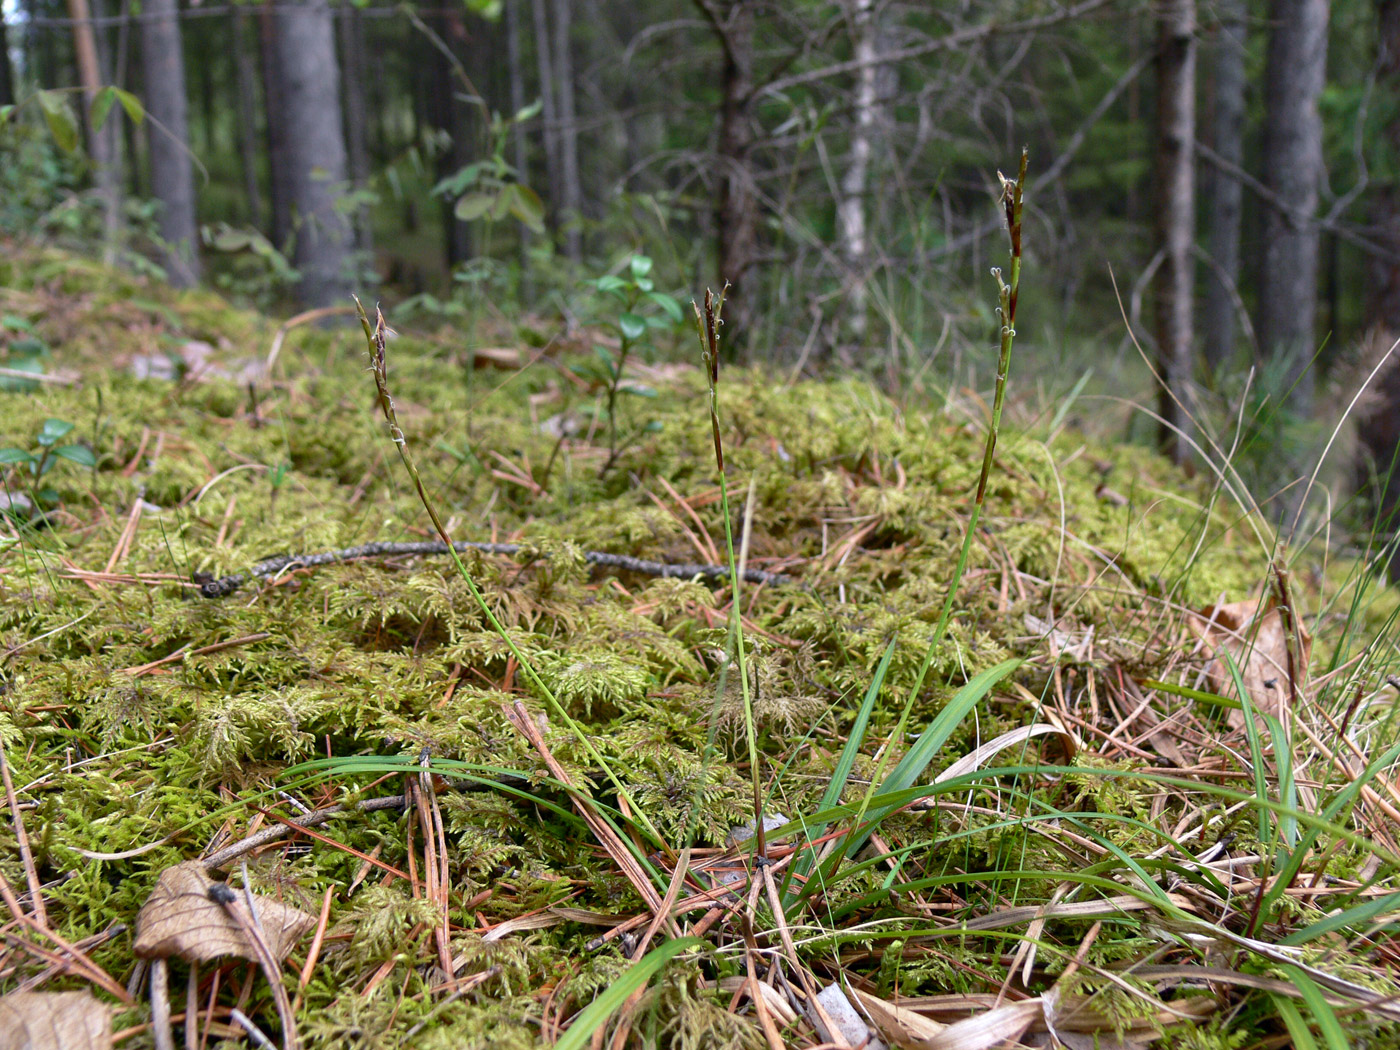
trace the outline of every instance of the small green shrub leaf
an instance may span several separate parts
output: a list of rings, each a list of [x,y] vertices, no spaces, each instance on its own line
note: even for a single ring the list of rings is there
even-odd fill
[[[619,328],[623,337],[631,341],[639,340],[645,333],[647,326],[645,318],[632,313],[623,313],[619,318]]]

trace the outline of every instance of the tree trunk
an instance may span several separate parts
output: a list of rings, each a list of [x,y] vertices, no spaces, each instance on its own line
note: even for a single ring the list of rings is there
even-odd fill
[[[260,188],[256,139],[257,135],[257,103],[255,74],[247,37],[247,14],[241,6],[231,14],[236,83],[239,150],[249,221],[255,229],[262,230],[264,220]]]
[[[367,140],[368,110],[367,95],[368,80],[363,17],[359,9],[352,4],[338,10],[341,52],[345,71],[345,133],[349,176],[356,190],[363,191],[368,189],[370,174]],[[369,208],[361,205],[355,212],[356,247],[365,252],[372,251]]]
[[[1159,0],[1159,36],[1157,62],[1158,123],[1156,153],[1157,193],[1157,238],[1164,259],[1157,276],[1157,321],[1158,362],[1164,386],[1159,395],[1162,449],[1180,464],[1190,458],[1193,351],[1194,229],[1195,53],[1195,0]]]
[[[346,175],[346,157],[332,14],[325,0],[307,0],[303,3],[280,3],[277,17],[276,52],[281,98],[270,99],[270,108],[281,109],[286,135],[287,180],[295,213],[295,262],[302,275],[298,296],[306,306],[344,305],[350,292],[349,272],[353,245],[349,220],[336,206]]]
[[[73,22],[74,50],[82,93],[82,121],[94,169],[97,188],[103,204],[104,232],[104,261],[110,264],[114,261],[122,229],[120,172],[117,161],[118,137],[114,132],[118,125],[111,115],[101,129],[94,129],[91,119],[91,107],[102,83],[91,11],[87,0],[67,0],[68,13]]]
[[[578,139],[571,47],[572,0],[553,0],[553,57],[554,87],[557,97],[556,113],[559,124],[559,138],[561,194],[560,205],[565,224],[565,255],[576,264],[582,258],[582,238],[580,224],[582,217],[582,194],[579,170]]]
[[[1204,172],[1202,191],[1205,195],[1209,253],[1216,267],[1207,284],[1203,313],[1205,362],[1213,372],[1225,367],[1234,356],[1239,277],[1242,185],[1234,176],[1214,166]],[[1211,145],[1217,155],[1237,168],[1243,167],[1243,145],[1246,108],[1246,73],[1247,41],[1245,0],[1218,0],[1219,29],[1214,49],[1214,105],[1211,123]]]
[[[460,61],[461,45],[467,36],[462,14],[449,8],[435,19],[434,28],[440,39],[452,51],[452,58],[445,54],[433,43],[425,40],[431,74],[425,99],[427,123],[445,135],[447,147],[437,155],[436,173],[439,180],[452,175],[469,163],[471,126],[465,103],[458,97],[468,89],[458,81],[453,61]],[[449,270],[471,258],[472,250],[470,225],[455,218],[455,200],[447,199],[441,202],[444,262]]]
[[[140,22],[146,109],[152,121],[149,143],[152,191],[162,205],[159,220],[165,266],[170,283],[179,289],[195,285],[200,277],[193,171],[189,146],[185,74],[177,0],[144,0]]]
[[[542,109],[542,137],[546,171],[548,217],[551,230],[557,232],[559,225],[559,215],[563,200],[560,131],[554,88],[555,80],[546,5],[546,0],[532,0],[535,48]]]
[[[521,28],[519,12],[520,0],[507,0],[505,7],[508,79],[512,115],[518,115],[526,106],[524,72],[522,63],[520,42]],[[525,131],[521,123],[513,123],[511,131],[512,165],[520,182],[528,185],[530,181]],[[529,250],[531,241],[530,230],[521,223],[518,227],[521,275],[520,293],[523,300],[527,301],[533,298],[533,283],[531,279]]]
[[[759,206],[752,154],[756,139],[753,119],[755,11],[754,0],[735,0],[718,13],[706,0],[697,0],[711,21],[722,47],[721,106],[716,162],[717,172],[716,226],[718,245],[719,283],[729,282],[730,288],[724,310],[725,330],[732,353],[750,343],[753,312],[747,297],[758,253]]]
[[[1392,254],[1388,257],[1372,256],[1371,269],[1368,336],[1365,342],[1371,359],[1365,363],[1373,367],[1400,337],[1400,244],[1400,187],[1393,177],[1377,186],[1372,197],[1372,214],[1376,240]],[[1360,416],[1360,437],[1376,474],[1378,493],[1378,533],[1394,534],[1397,527],[1396,516],[1400,506],[1400,404],[1400,350],[1395,351],[1377,378],[1377,398]],[[1377,90],[1387,97],[1400,91],[1400,0],[1377,0],[1378,32]],[[1385,144],[1390,150],[1400,149],[1400,118],[1393,118],[1383,128]],[[1389,572],[1392,582],[1400,580],[1400,559],[1390,557]]]
[[[16,102],[13,69],[9,51],[8,32],[4,14],[3,6],[0,6],[0,105],[10,105]]]
[[[868,258],[866,198],[877,115],[877,66],[873,64],[876,52],[877,28],[873,16],[874,0],[853,0],[850,15],[854,61],[867,63],[857,71],[854,95],[854,124],[851,135],[849,162],[841,184],[841,196],[837,216],[839,247],[849,273],[845,318],[846,331],[858,349],[867,331],[867,282]]]
[[[1314,221],[1323,169],[1322,128],[1318,104],[1324,86],[1329,8],[1328,0],[1273,0],[1270,12],[1271,29],[1267,60],[1264,141],[1264,181],[1287,211],[1271,206],[1265,213],[1258,332],[1264,354],[1287,362],[1285,385],[1293,409],[1304,416],[1311,408],[1314,379],[1310,361],[1316,348],[1315,333],[1319,231]]]
[[[271,207],[271,240],[281,250],[288,250],[292,229],[292,194],[290,158],[287,153],[287,131],[283,100],[282,81],[277,53],[278,21],[271,0],[266,0],[259,12],[259,41],[263,80],[264,111],[269,171],[269,195]]]

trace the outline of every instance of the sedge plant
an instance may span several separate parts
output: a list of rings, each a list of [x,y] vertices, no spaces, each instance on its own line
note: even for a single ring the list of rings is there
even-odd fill
[[[936,626],[891,739],[902,740],[928,672],[944,641],[983,509],[1002,419],[1013,347],[1022,257],[1022,222],[1024,190],[1028,164],[1028,150],[1022,150],[1017,176],[1013,181],[998,173],[1002,188],[1000,202],[1004,210],[1010,245],[1010,266],[1006,276],[999,267],[991,270],[998,287],[1000,327],[999,355],[992,412],[978,482],[959,553]],[[831,879],[844,858],[855,856],[881,821],[899,807],[890,804],[876,805],[877,796],[909,789],[964,717],[999,682],[1019,666],[1020,660],[1008,660],[974,677],[948,703],[889,774],[883,775],[891,748],[884,748],[869,786],[846,835],[835,843],[826,860],[795,897],[789,894],[790,905],[799,908],[823,884]],[[837,765],[842,777],[833,777],[823,801],[823,808],[838,801],[859,745],[855,733]],[[867,694],[858,723],[861,734],[887,669],[893,640]],[[793,867],[793,877],[806,876],[816,864],[818,846],[815,841]]]

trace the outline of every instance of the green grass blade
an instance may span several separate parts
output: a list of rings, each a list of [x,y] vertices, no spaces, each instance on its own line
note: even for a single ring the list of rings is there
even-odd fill
[[[582,1050],[589,1045],[594,1032],[604,1025],[637,989],[644,987],[670,960],[683,951],[704,944],[698,937],[687,937],[671,940],[652,950],[624,973],[582,1011],[555,1045],[555,1050]]]
[[[819,805],[819,810],[826,810],[839,802],[863,743],[871,714],[887,674],[897,643],[897,636],[890,641],[874,673],[847,739]],[[788,880],[804,877],[810,872],[819,848],[814,845],[808,847],[794,863]],[[825,833],[827,824],[813,824],[806,835],[811,840],[820,839]],[[785,893],[785,905],[790,903]]]
[[[1369,901],[1338,913],[1332,914],[1317,922],[1293,932],[1279,941],[1281,945],[1298,946],[1339,930],[1358,927],[1371,922],[1379,916],[1400,914],[1400,893],[1393,893]]]
[[[909,751],[879,786],[878,794],[888,794],[910,788],[923,773],[951,734],[980,700],[1023,662],[1019,659],[1010,659],[976,675],[963,686],[939,713]],[[853,857],[865,843],[876,825],[897,807],[887,806],[869,811],[870,827],[856,833],[845,851],[846,856]],[[872,791],[865,801],[872,803],[877,795]],[[865,813],[858,813],[855,824],[861,823]]]
[[[1285,996],[1277,995],[1273,999],[1278,1012],[1286,1027],[1295,1050],[1318,1050],[1317,1044],[1307,1023],[1293,1001]]]
[[[1294,967],[1287,967],[1286,975],[1298,990],[1319,1028],[1321,1034],[1330,1050],[1350,1050],[1351,1044],[1335,1012],[1315,982],[1302,971]]]
[[[1271,853],[1273,829],[1268,806],[1269,793],[1263,744],[1259,734],[1255,711],[1236,661],[1230,652],[1222,650],[1221,652],[1235,687],[1244,716],[1245,729],[1249,749],[1255,793],[1259,801],[1257,809],[1257,834],[1261,845],[1267,844]],[[1276,742],[1281,741],[1282,737],[1274,737]]]

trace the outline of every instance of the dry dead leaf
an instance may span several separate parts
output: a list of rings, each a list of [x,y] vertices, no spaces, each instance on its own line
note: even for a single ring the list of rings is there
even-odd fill
[[[1224,656],[1227,652],[1238,667],[1251,703],[1261,712],[1275,716],[1279,714],[1288,693],[1288,637],[1282,615],[1272,601],[1262,608],[1257,600],[1246,600],[1207,608],[1188,617],[1187,626],[1213,655],[1206,669],[1211,688],[1220,695],[1231,696],[1236,690]],[[1311,639],[1300,623],[1296,626],[1302,665],[1306,666],[1310,655]],[[1231,710],[1229,721],[1234,729],[1244,725],[1242,712]]]
[[[87,990],[68,992],[15,992],[0,998],[0,1050],[110,1050],[113,1045],[110,1010]]]
[[[257,962],[259,957],[240,928],[221,904],[210,898],[208,889],[215,885],[201,862],[191,861],[165,870],[137,918],[138,933],[134,946],[136,954],[146,958],[175,955],[191,961],[207,962],[222,957],[233,956]],[[280,962],[285,959],[293,944],[315,924],[314,916],[267,897],[255,896],[258,918],[271,955]]]
[[[946,1026],[899,1006],[854,988],[850,989],[871,1021],[886,1041],[893,1046],[908,1048],[923,1048],[929,1046],[932,1040],[944,1031]]]

